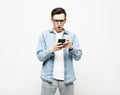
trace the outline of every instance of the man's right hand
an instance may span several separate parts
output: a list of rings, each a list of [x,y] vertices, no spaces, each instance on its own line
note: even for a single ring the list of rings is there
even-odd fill
[[[62,49],[64,46],[62,43],[56,43],[51,47],[50,52],[52,52],[52,53]]]

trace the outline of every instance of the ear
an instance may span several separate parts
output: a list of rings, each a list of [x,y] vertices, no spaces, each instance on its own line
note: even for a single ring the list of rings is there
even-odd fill
[[[53,24],[53,19],[51,17],[51,21]]]
[[[65,23],[67,19],[68,18],[65,18]]]

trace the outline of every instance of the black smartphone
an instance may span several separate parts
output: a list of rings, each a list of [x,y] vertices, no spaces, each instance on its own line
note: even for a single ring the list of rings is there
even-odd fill
[[[58,43],[62,43],[63,44],[64,43],[66,39],[58,39]]]

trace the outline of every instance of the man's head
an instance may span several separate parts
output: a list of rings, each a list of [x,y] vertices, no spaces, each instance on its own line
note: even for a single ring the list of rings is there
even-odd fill
[[[53,9],[51,13],[51,20],[53,24],[53,27],[56,32],[58,32],[58,33],[63,31],[63,27],[66,21],[66,17],[67,15],[64,9],[60,7],[56,7],[58,8]]]

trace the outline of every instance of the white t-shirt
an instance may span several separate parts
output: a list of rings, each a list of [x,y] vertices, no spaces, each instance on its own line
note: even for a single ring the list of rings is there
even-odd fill
[[[53,73],[53,78],[60,80],[64,80],[64,56],[63,49],[56,51],[55,54],[54,62]],[[59,33],[56,33],[56,42],[57,44],[58,39],[61,39],[63,34],[63,32]]]

